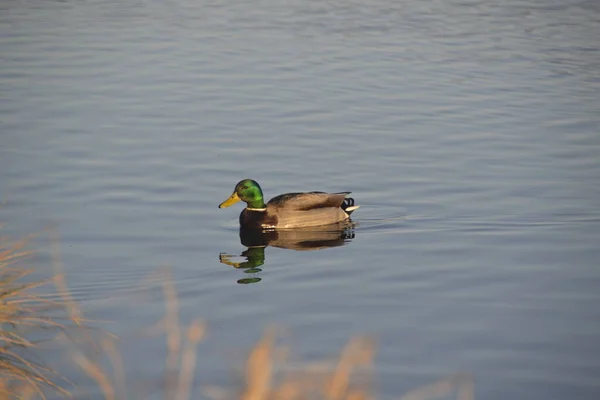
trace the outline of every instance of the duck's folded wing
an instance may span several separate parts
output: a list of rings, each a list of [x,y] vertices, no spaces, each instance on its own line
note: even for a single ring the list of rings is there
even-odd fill
[[[307,211],[287,210],[277,215],[277,228],[297,228],[321,226],[334,224],[348,219],[348,214],[344,212],[341,208],[333,207],[324,207],[320,208],[315,208]]]
[[[268,203],[268,205],[287,210],[305,211],[322,208],[333,207],[337,208],[341,206],[345,198],[350,192],[331,193],[319,192],[310,192],[306,193],[289,193],[278,196],[272,199]]]

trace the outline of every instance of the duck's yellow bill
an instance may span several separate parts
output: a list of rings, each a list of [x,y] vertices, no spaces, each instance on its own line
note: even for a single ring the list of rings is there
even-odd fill
[[[230,197],[219,205],[219,208],[225,208],[230,206],[240,201],[241,200],[237,193],[235,191]]]

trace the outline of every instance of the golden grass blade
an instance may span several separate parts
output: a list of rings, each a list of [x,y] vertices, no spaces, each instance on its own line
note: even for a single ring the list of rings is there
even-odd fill
[[[274,335],[273,331],[269,330],[251,352],[247,362],[246,373],[246,387],[245,391],[242,395],[242,400],[262,400],[267,399],[272,380],[273,368],[273,357]]]
[[[84,356],[80,353],[73,354],[73,359],[82,369],[86,374],[97,382],[104,396],[105,400],[116,400],[114,389],[108,376],[99,365],[91,362],[88,358]]]
[[[343,351],[337,366],[334,372],[326,391],[327,398],[331,400],[337,400],[345,398],[348,388],[353,369],[357,366],[365,366],[370,364],[374,350],[372,341],[364,337],[360,337],[350,341]]]
[[[126,382],[125,378],[126,374],[122,358],[115,344],[115,340],[112,338],[106,338],[106,337],[102,339],[101,347],[105,352],[110,360],[113,371],[113,380],[115,387],[115,392],[121,394],[121,396],[126,396]]]
[[[190,398],[191,388],[193,385],[193,376],[196,364],[196,350],[197,344],[203,339],[205,332],[205,326],[198,320],[193,320],[187,331],[187,341],[182,354],[181,366],[180,370],[179,381],[176,393],[176,400],[185,400]]]
[[[165,392],[166,400],[170,400],[169,395],[175,387],[177,380],[177,368],[179,361],[181,349],[181,333],[178,310],[178,298],[173,284],[167,272],[165,278],[163,288],[165,300],[165,310],[164,327],[166,335],[167,345],[166,373],[165,376]]]

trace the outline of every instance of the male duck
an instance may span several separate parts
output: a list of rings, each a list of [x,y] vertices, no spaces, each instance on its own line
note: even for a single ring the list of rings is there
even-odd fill
[[[352,212],[360,207],[354,204],[354,199],[345,197],[351,192],[330,193],[318,192],[294,193],[287,193],[275,197],[265,204],[263,198],[263,194],[260,186],[256,181],[249,179],[244,179],[237,184],[231,196],[218,206],[221,208],[226,208],[241,200],[247,203],[246,207],[241,213],[239,219],[241,226],[248,228],[298,228],[332,224],[347,220]]]

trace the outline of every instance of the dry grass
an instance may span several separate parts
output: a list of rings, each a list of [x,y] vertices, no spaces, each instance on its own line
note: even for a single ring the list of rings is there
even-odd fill
[[[302,365],[292,370],[286,370],[286,356],[289,352],[289,348],[276,346],[274,331],[269,330],[251,352],[245,367],[245,382],[242,390],[237,392],[220,389],[212,389],[206,394],[217,400],[273,400],[277,399],[296,400],[322,399],[327,400],[368,400],[377,398],[373,385],[373,359],[375,351],[374,342],[368,337],[355,337],[349,341],[337,359],[332,362],[325,361]],[[474,386],[471,376],[467,374],[456,374],[416,389],[400,397],[400,400],[428,400],[455,395],[456,400],[474,400]]]
[[[60,301],[51,301],[35,295],[32,290],[49,282],[22,283],[32,270],[23,268],[16,264],[32,253],[24,250],[28,239],[12,242],[5,238],[0,238],[0,399],[18,399],[43,398],[46,390],[51,389],[61,397],[70,397],[71,393],[62,387],[67,382],[56,373],[35,360],[35,354],[38,344],[27,339],[29,332],[49,329],[53,332],[63,331],[63,339],[68,338],[67,328],[82,326],[84,322],[80,308],[70,295],[62,272],[58,240],[54,236],[53,243],[55,270],[53,281],[60,296]],[[244,370],[244,382],[235,389],[203,387],[204,395],[217,400],[241,399],[246,400],[304,400],[313,399],[336,400],[367,400],[376,398],[372,381],[372,367],[375,350],[375,343],[365,336],[351,339],[336,360],[313,363],[294,363],[296,368],[290,368],[289,356],[290,348],[276,344],[276,332],[271,328],[250,352]],[[206,326],[199,320],[193,320],[187,327],[180,323],[178,299],[175,288],[168,276],[162,277],[165,302],[165,316],[151,331],[164,335],[167,349],[164,382],[160,387],[166,400],[186,400],[192,398],[198,344],[205,338]],[[127,380],[116,337],[106,334],[96,338],[87,334],[87,330],[79,330],[83,335],[83,347],[70,345],[71,360],[94,381],[106,400],[120,400],[147,397],[132,393],[132,385]],[[474,389],[471,376],[458,374],[416,389],[402,396],[401,400],[427,400],[455,394],[458,400],[474,400]],[[59,308],[66,311],[65,324],[47,316],[49,311]]]
[[[32,282],[27,278],[34,270],[21,267],[21,261],[32,254],[25,249],[30,237],[13,242],[6,237],[0,237],[0,373],[0,398],[26,398],[34,396],[44,398],[44,389],[50,388],[63,395],[69,394],[59,385],[65,381],[56,373],[36,360],[36,350],[41,342],[28,339],[34,331],[39,338],[41,332],[46,334],[64,329],[65,325],[57,318],[48,317],[48,312],[60,307],[59,303],[42,298],[34,293],[34,289],[48,283],[48,281]]]
[[[340,400],[365,400],[373,398],[373,390],[371,384],[372,361],[374,354],[374,342],[367,337],[357,337],[348,343],[337,360],[333,362],[324,361],[316,363],[306,364],[289,371],[285,370],[285,355],[290,353],[288,348],[275,346],[275,334],[270,330],[252,351],[246,364],[245,385],[239,398],[246,400],[286,399],[293,400],[315,399]]]

